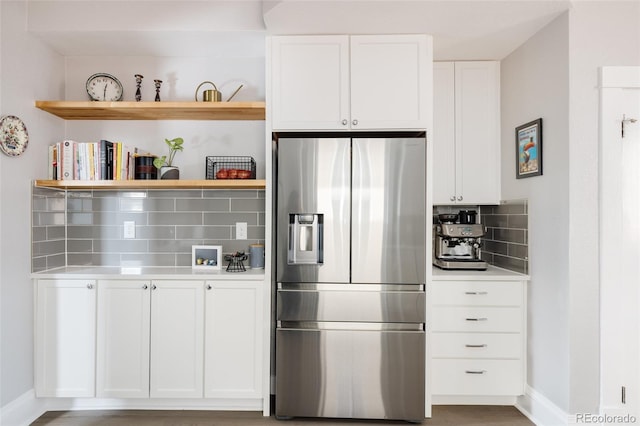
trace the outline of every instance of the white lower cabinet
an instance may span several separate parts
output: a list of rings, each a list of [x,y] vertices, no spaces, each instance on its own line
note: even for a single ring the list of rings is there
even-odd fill
[[[203,374],[204,304],[203,281],[166,281],[152,281],[151,312],[150,365],[150,397],[181,398],[201,398],[203,394]]]
[[[150,281],[112,280],[99,282],[98,297],[96,393],[96,397],[145,398],[149,397],[150,306]]]
[[[431,350],[432,354],[431,374],[433,395],[452,396],[515,396],[523,394],[525,378],[525,331],[526,327],[525,290],[524,281],[433,281]]]
[[[167,398],[201,398],[203,394],[203,363],[204,307],[203,281],[173,280],[143,281],[105,280],[99,282],[98,315],[97,396],[128,398],[136,397]]]
[[[148,280],[142,279],[59,280],[39,279],[36,283],[36,391],[38,397],[158,398],[210,398],[243,401],[262,399],[263,345],[263,280],[209,281],[185,279]]]
[[[37,281],[36,295],[35,382],[36,397],[93,397],[95,393],[95,340],[96,297],[95,280],[77,280],[54,279]]]
[[[262,381],[261,377],[263,352],[261,335],[262,313],[262,283],[249,281],[219,282],[211,281],[206,283],[205,302],[205,357],[204,394],[205,398],[256,398],[261,396]]]

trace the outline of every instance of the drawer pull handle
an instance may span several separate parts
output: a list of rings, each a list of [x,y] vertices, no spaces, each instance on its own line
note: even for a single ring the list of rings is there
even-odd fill
[[[478,292],[474,291],[469,291],[464,293],[466,294],[464,295],[486,295],[489,293],[486,291],[482,291]]]
[[[486,321],[489,319],[485,317],[482,318],[466,318],[466,321]]]
[[[465,344],[465,347],[470,348],[486,348],[487,346],[487,344]]]
[[[486,370],[465,370],[465,373],[468,374],[473,374],[478,375],[485,374],[486,372]]]

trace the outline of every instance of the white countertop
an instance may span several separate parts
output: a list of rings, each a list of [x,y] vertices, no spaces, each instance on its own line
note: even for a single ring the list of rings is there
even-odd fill
[[[494,281],[523,280],[529,280],[531,276],[500,268],[495,266],[489,265],[486,271],[466,270],[444,270],[432,265],[432,274],[434,282],[435,281],[475,280],[490,280]]]
[[[38,279],[45,278],[59,279],[63,278],[82,279],[190,279],[197,278],[205,280],[265,280],[265,269],[253,269],[247,268],[246,272],[226,272],[225,269],[211,271],[207,270],[193,269],[189,267],[125,267],[76,266],[72,267],[63,267],[30,274],[32,278]]]

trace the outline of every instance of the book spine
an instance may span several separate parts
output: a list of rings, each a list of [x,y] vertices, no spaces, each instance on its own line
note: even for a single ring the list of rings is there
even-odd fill
[[[62,142],[62,180],[72,180],[74,176],[74,142],[70,140],[66,140]]]

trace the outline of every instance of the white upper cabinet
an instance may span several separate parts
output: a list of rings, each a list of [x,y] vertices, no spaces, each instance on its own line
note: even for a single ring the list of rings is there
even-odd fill
[[[434,98],[433,178],[434,204],[498,204],[500,200],[500,72],[499,61],[471,61],[469,62],[438,62],[433,64]]]
[[[432,60],[432,48],[430,35],[421,35],[343,36],[280,36],[271,38],[271,92],[270,107],[273,130],[343,130],[426,129],[428,125],[430,93],[430,67]]]

